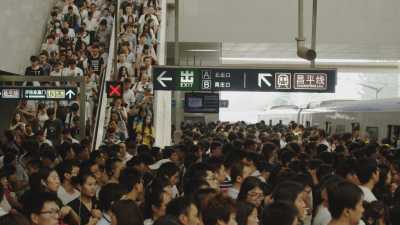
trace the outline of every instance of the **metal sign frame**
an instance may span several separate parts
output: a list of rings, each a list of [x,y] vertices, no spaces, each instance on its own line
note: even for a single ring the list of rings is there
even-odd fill
[[[75,82],[79,84],[80,93],[79,97],[80,121],[80,127],[79,132],[80,140],[83,140],[86,136],[86,129],[85,112],[86,106],[85,108],[86,102],[86,85],[84,77],[63,76],[59,77],[51,76],[33,76],[15,75],[13,76],[0,74],[0,82],[26,82],[24,81],[30,82],[34,81],[41,82]],[[50,87],[58,88],[60,87],[54,86],[45,86]],[[11,85],[14,86],[16,85]]]

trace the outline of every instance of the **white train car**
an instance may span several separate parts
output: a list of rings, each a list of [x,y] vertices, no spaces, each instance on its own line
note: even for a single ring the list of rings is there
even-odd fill
[[[386,137],[392,138],[394,137],[399,138],[400,134],[400,98],[394,98],[390,99],[369,100],[351,101],[333,101],[329,103],[323,103],[318,107],[311,107],[301,110],[298,122],[306,126],[317,126],[325,129],[328,134],[337,133],[350,132],[354,129],[359,129],[361,133],[366,133],[371,137],[382,139]]]
[[[258,115],[258,121],[264,120],[266,124],[272,125],[281,124],[287,125],[292,121],[298,121],[298,117],[299,113],[300,110],[298,106],[292,105],[281,105],[277,106],[273,106],[268,109],[264,114]]]
[[[357,128],[361,133],[370,135],[369,137],[381,139],[386,137],[400,139],[400,98],[392,98],[390,99],[368,100],[336,100],[324,101],[317,103],[309,103],[307,107],[301,108],[294,106],[280,106],[272,107],[263,114],[258,116],[259,121],[264,120],[267,124],[274,125],[279,123],[287,124],[291,121],[295,121],[299,124],[302,124],[306,127],[314,126],[325,129],[328,135],[335,133],[351,132]]]

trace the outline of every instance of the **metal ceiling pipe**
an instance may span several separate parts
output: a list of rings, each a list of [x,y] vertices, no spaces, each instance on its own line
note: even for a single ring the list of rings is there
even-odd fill
[[[296,38],[297,44],[297,55],[300,57],[310,61],[314,60],[316,58],[316,54],[315,50],[307,48],[305,45],[304,28],[304,1],[302,0],[298,0],[298,37]]]
[[[311,45],[311,49],[315,51],[316,53],[316,39],[317,21],[317,11],[318,7],[317,4],[317,0],[313,0],[313,6],[312,23],[312,34]],[[315,60],[314,58],[311,62],[311,67],[315,68]]]

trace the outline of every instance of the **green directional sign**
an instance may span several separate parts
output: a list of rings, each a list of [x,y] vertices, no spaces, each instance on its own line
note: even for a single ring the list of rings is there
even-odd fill
[[[200,70],[196,69],[177,69],[176,72],[175,77],[176,77],[175,81],[175,85],[177,90],[188,91],[198,90],[200,87],[200,82],[201,74]]]

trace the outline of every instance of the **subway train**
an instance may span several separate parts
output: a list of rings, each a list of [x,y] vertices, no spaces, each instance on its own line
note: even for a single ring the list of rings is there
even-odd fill
[[[352,132],[354,130],[358,130],[363,134],[367,134],[371,138],[376,138],[380,141],[382,138],[399,139],[400,133],[400,98],[391,98],[389,99],[367,100],[330,100],[310,103],[303,107],[292,105],[273,106],[260,115],[258,115],[258,121],[264,120],[267,124],[274,125],[279,123],[287,124],[293,121],[306,127],[317,127],[325,129],[328,135],[336,133]]]

